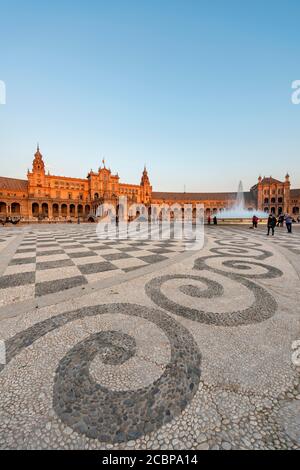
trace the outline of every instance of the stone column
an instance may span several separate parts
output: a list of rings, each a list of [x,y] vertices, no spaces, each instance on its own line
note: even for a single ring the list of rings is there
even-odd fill
[[[53,210],[52,203],[48,203],[48,216],[49,220],[52,220],[53,218]]]

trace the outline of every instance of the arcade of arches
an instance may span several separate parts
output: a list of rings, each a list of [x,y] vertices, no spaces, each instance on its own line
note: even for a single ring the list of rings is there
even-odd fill
[[[26,221],[44,220],[49,221],[91,220],[96,216],[98,207],[105,202],[112,204],[117,207],[119,196],[127,196],[128,205],[135,203],[149,206],[153,204],[160,204],[177,205],[190,204],[194,207],[200,203],[204,204],[206,217],[233,205],[236,199],[236,193],[193,193],[157,192],[153,191],[146,168],[145,167],[139,185],[121,183],[118,174],[112,174],[111,170],[105,166],[104,160],[96,173],[92,169],[84,179],[52,175],[45,171],[45,166],[43,158],[38,147],[33,159],[32,170],[27,172],[27,180],[0,177],[0,217],[20,217]],[[300,213],[300,189],[291,189],[290,178],[288,173],[282,181],[269,177],[259,177],[257,183],[244,193],[246,206],[250,209],[257,209],[277,214],[284,213],[290,213],[297,217]]]

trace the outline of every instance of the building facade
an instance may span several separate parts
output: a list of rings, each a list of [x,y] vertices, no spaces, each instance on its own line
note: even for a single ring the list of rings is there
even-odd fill
[[[39,220],[54,221],[94,220],[99,206],[104,203],[109,203],[117,207],[119,197],[126,196],[129,205],[134,203],[149,206],[153,204],[175,204],[179,205],[190,204],[194,207],[200,203],[204,204],[205,212],[207,216],[230,207],[236,202],[237,193],[189,193],[157,192],[153,191],[146,168],[145,167],[139,185],[121,183],[118,174],[113,174],[103,161],[97,172],[91,170],[85,179],[51,175],[46,173],[43,157],[38,147],[33,159],[32,170],[27,172],[27,180],[0,177],[0,217],[20,217],[26,221],[35,221]],[[291,189],[290,178],[288,173],[283,182],[270,177],[259,177],[257,183],[249,191],[244,193],[246,208],[257,209],[277,214],[288,213],[298,216],[300,205],[300,189]]]

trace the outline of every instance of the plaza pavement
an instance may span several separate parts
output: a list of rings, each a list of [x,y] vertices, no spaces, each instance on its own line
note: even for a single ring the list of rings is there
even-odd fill
[[[292,344],[300,338],[300,228],[296,226],[292,235],[278,227],[275,237],[266,237],[264,226],[254,231],[242,226],[206,226],[204,248],[196,252],[184,251],[182,243],[171,241],[99,241],[93,225],[45,225],[0,228],[0,339],[6,350],[6,363],[0,366],[0,449],[300,449],[300,412],[299,355]]]

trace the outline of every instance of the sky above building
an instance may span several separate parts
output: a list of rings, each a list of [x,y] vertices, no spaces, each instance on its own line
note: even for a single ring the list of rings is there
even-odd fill
[[[163,191],[235,191],[241,178],[245,189],[254,184],[260,174],[283,179],[286,172],[290,172],[292,187],[300,187],[300,105],[292,104],[292,82],[300,78],[300,4],[299,0],[277,1],[200,0],[102,1],[0,1],[0,79],[6,84],[6,105],[0,105],[0,136],[1,176],[24,178],[31,161],[38,141],[49,173],[83,178],[91,168],[96,170],[104,157],[113,172],[118,172],[122,182],[138,183],[145,163],[154,189]]]

